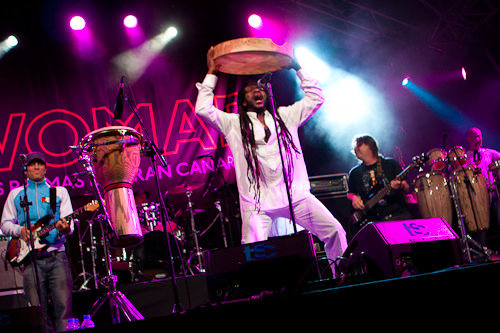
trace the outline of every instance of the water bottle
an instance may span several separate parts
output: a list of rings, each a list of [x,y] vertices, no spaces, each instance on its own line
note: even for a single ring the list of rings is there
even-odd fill
[[[74,318],[69,318],[68,321],[67,328],[66,326],[66,331],[73,331],[78,329],[78,327],[76,325],[76,319]]]
[[[83,319],[81,326],[82,330],[84,328],[93,328],[95,325],[93,321],[91,320],[91,316],[89,315],[85,315],[84,314]]]
[[[80,323],[78,318],[75,318],[75,330],[79,330],[80,328]]]

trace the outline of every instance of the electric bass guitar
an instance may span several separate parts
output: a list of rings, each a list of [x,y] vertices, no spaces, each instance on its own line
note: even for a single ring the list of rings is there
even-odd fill
[[[40,219],[31,227],[33,240],[33,249],[31,249],[30,243],[25,241],[19,237],[12,237],[7,246],[6,257],[12,266],[20,266],[33,250],[42,250],[50,245],[43,242],[44,240],[55,227],[56,223],[48,224],[53,219],[53,215],[46,215]],[[93,212],[99,207],[99,203],[97,201],[93,201],[76,210],[71,214],[64,218],[68,220],[76,217],[85,212]]]
[[[369,214],[374,207],[389,193],[392,189],[390,182],[388,184],[373,195],[364,203],[364,209],[355,211],[352,215],[351,219],[353,223],[359,226],[359,227],[363,227],[368,221]],[[406,178],[407,175],[412,169],[420,167],[430,158],[424,154],[420,156],[415,156],[412,160],[413,162],[397,175],[393,180],[397,180],[400,181]]]

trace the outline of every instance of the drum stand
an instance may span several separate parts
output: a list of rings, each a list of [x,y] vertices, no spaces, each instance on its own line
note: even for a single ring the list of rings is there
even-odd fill
[[[86,286],[91,279],[92,279],[92,275],[91,274],[86,272],[83,251],[83,245],[82,238],[80,230],[80,223],[79,219],[74,219],[74,222],[77,228],[78,240],[82,270],[82,273],[79,274],[78,277],[82,276],[83,282],[79,289],[78,288],[79,291],[83,290],[87,290],[90,289]]]
[[[104,243],[104,253],[106,264],[107,276],[103,278],[104,283],[108,290],[107,294],[101,297],[94,303],[90,312],[91,319],[106,301],[109,301],[111,309],[111,315],[113,323],[121,323],[120,312],[122,312],[128,321],[145,319],[142,315],[122,293],[116,289],[117,276],[113,275],[108,241],[104,229],[103,225],[105,222],[110,230],[116,233],[112,228],[108,213],[107,213],[102,196],[97,184],[93,170],[90,164],[90,157],[84,152],[82,147],[78,147],[79,160],[84,167],[90,179],[95,195],[98,200],[103,213],[96,218],[100,221],[100,226]]]
[[[193,236],[193,237],[195,244],[195,249],[196,251],[194,255],[196,256],[198,260],[198,264],[196,267],[198,271],[202,273],[206,271],[205,270],[202,255],[199,244],[198,237],[198,232],[196,228],[193,209],[193,206],[191,198],[192,193],[190,187],[186,185],[186,192],[188,207],[190,214],[191,229]],[[188,264],[189,266],[191,260],[193,257],[192,255],[188,260]]]

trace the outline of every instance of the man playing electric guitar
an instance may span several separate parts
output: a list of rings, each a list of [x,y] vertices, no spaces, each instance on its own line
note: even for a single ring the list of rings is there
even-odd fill
[[[348,199],[351,200],[352,207],[356,210],[354,216],[359,217],[354,222],[358,228],[371,221],[394,220],[409,219],[413,218],[407,205],[404,194],[409,192],[409,184],[403,179],[395,179],[402,169],[398,162],[390,158],[385,158],[379,155],[378,146],[376,140],[370,136],[365,135],[355,138],[353,142],[353,147],[354,153],[361,163],[350,170],[348,184],[349,188]],[[390,183],[390,191],[382,199],[377,201],[375,205],[367,208],[367,202],[385,187],[389,187]]]
[[[26,187],[27,197],[29,204],[29,219],[32,226],[39,220],[48,215],[53,215],[54,219],[50,222],[55,223],[55,228],[43,239],[48,245],[43,247],[43,251],[35,251],[41,297],[44,313],[49,313],[48,298],[51,294],[53,308],[54,326],[47,320],[48,328],[59,332],[66,329],[67,321],[72,315],[72,278],[70,266],[65,251],[65,236],[73,232],[73,223],[66,221],[63,217],[70,215],[73,211],[68,191],[63,187],[50,187],[46,181],[45,176],[47,168],[44,156],[40,153],[34,152],[27,155],[25,161],[25,173],[28,179]],[[31,230],[26,227],[26,211],[22,204],[25,198],[24,185],[11,191],[8,196],[4,207],[0,226],[3,233],[8,236],[19,237],[24,241],[30,243]],[[32,260],[26,260],[24,265],[23,278],[23,284],[24,292],[32,306],[39,304],[37,280]]]

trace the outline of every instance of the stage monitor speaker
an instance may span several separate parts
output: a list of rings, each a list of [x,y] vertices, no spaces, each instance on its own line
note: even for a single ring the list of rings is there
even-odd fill
[[[400,277],[431,272],[463,264],[463,258],[459,238],[445,220],[440,218],[376,222],[370,223],[363,227],[351,240],[344,254],[346,261],[364,266],[362,271],[371,278],[378,279]]]
[[[22,272],[20,267],[14,267],[7,261],[6,256],[6,252],[8,241],[8,237],[4,236],[0,236],[0,291],[3,291],[23,288],[23,281]]]
[[[301,282],[306,282],[318,278],[319,275],[312,235],[306,231],[302,231],[296,234],[273,238],[265,241],[252,243],[230,248],[214,250],[208,250],[203,253],[206,268],[207,284],[210,299],[215,302],[247,298],[266,291],[275,292],[279,291],[292,292],[296,291]]]

